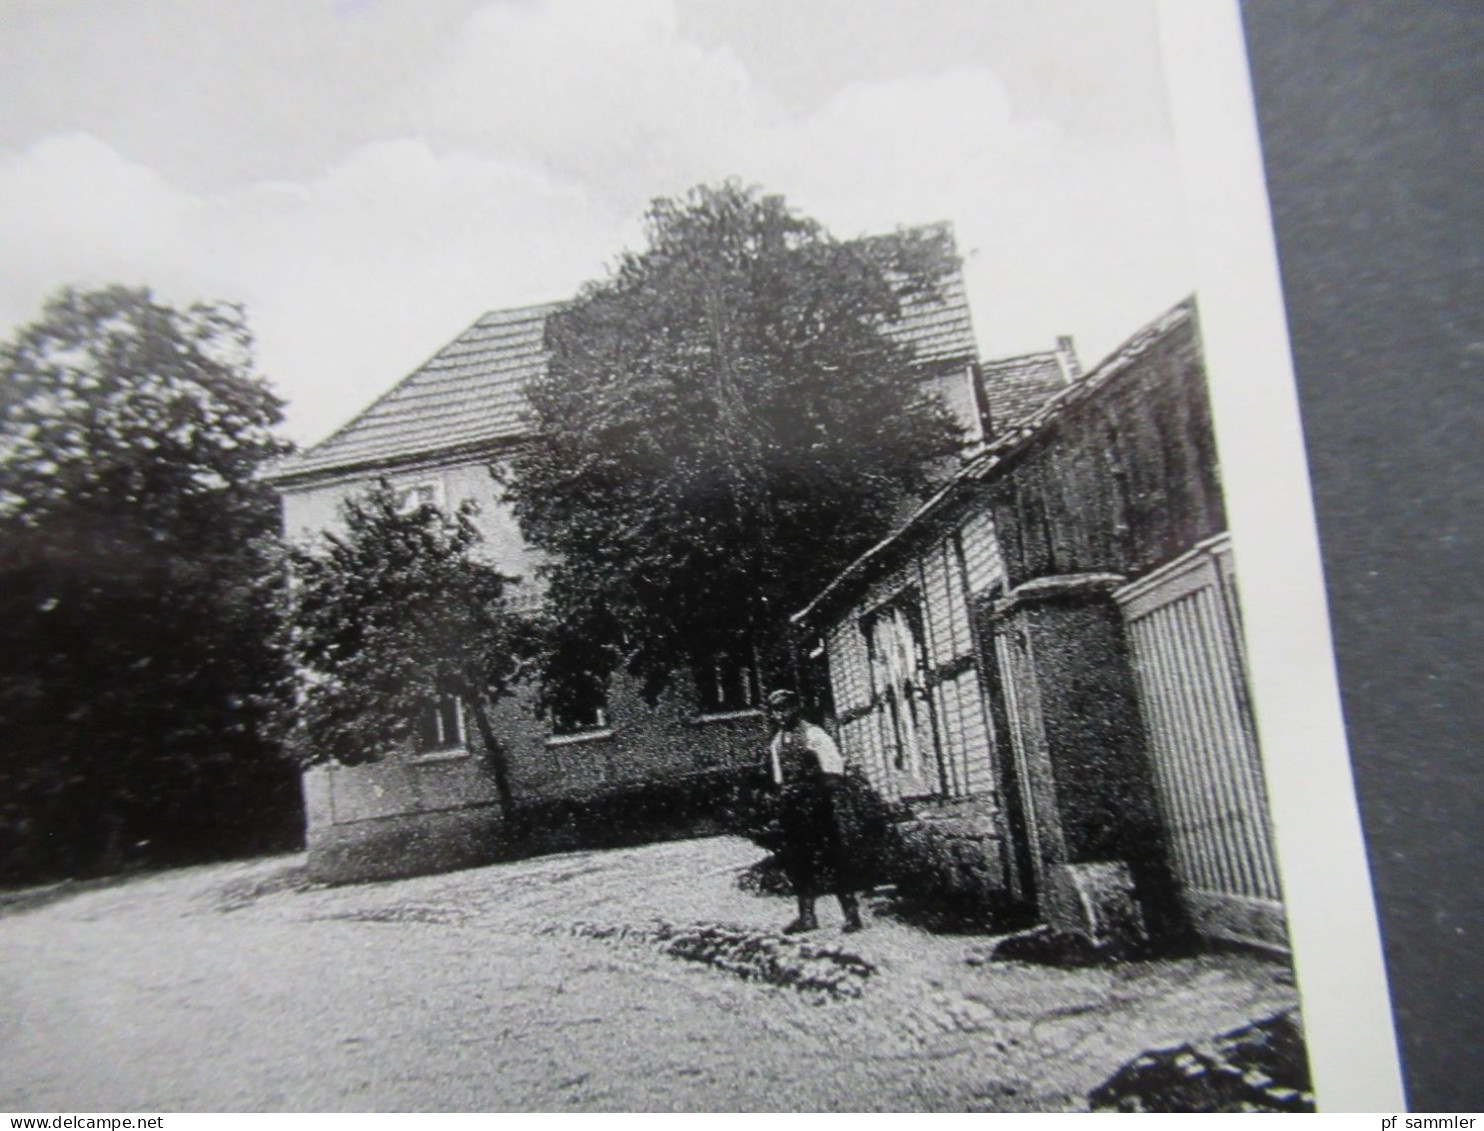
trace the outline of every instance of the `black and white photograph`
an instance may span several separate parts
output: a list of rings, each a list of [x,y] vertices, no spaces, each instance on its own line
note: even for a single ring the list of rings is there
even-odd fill
[[[4,0],[0,17],[0,1006],[0,1109],[15,1112],[1292,1112],[1401,1109],[1384,973],[1346,755],[1237,5],[1136,0],[266,0],[255,4]]]

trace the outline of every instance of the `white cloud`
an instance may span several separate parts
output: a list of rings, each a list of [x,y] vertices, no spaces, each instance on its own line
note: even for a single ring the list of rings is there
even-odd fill
[[[175,241],[199,203],[170,190],[162,178],[148,168],[125,161],[109,147],[87,135],[71,134],[47,138],[22,154],[0,156],[0,247],[6,267],[0,278],[0,314],[8,325],[18,314],[29,314],[37,290],[62,279],[111,280],[117,275],[133,276],[142,262],[178,252]]]
[[[671,0],[637,0],[619,5],[609,0],[544,0],[534,4],[491,4],[472,15],[448,58],[408,100],[404,117],[410,129],[438,144],[518,154],[564,176],[577,178],[617,205],[631,212],[653,196],[678,191],[700,179],[712,177],[734,131],[748,129],[769,111],[753,90],[743,67],[728,50],[705,48],[681,38]]]
[[[0,329],[32,318],[44,296],[60,284],[147,283],[171,302],[217,297],[246,303],[257,336],[259,367],[291,401],[290,430],[300,439],[314,439],[357,409],[486,309],[564,296],[594,270],[595,256],[618,251],[623,227],[576,188],[529,167],[459,153],[439,158],[418,141],[380,141],[357,150],[321,177],[305,183],[262,183],[207,197],[185,193],[90,137],[51,139],[0,162],[0,253],[9,266],[0,296]]]
[[[1002,84],[985,68],[959,68],[939,74],[844,87],[820,110],[801,121],[772,125],[737,137],[736,162],[761,171],[767,184],[787,187],[790,198],[846,236],[920,222],[952,220],[966,264],[966,278],[976,330],[987,354],[1005,355],[1050,347],[1056,334],[1074,332],[1087,362],[1096,359],[1187,292],[1189,272],[1174,158],[1168,148],[1075,142],[1049,122],[1016,119]]]
[[[85,133],[47,138],[0,159],[0,333],[34,314],[43,296],[62,283],[147,282],[173,301],[215,296],[245,302],[258,335],[260,366],[290,400],[291,432],[315,440],[433,352],[483,310],[561,297],[599,273],[621,247],[638,244],[638,218],[647,199],[732,175],[779,192],[844,236],[945,218],[956,225],[980,341],[991,355],[1047,348],[1056,332],[1074,332],[1088,362],[1183,295],[1187,286],[1175,164],[1168,145],[1072,140],[1051,123],[1016,118],[1002,84],[989,68],[973,66],[845,86],[809,113],[788,115],[753,83],[731,51],[689,43],[679,32],[669,0],[540,0],[480,9],[440,65],[387,100],[402,107],[387,114],[404,135],[355,146],[311,179],[245,184],[209,195],[191,193]]]
[[[617,5],[605,0],[545,0],[531,5],[493,5],[473,15],[448,64],[413,97],[407,117],[435,143],[502,148],[580,182],[615,211],[636,217],[649,196],[676,193],[697,182],[737,176],[779,192],[844,236],[888,229],[904,223],[952,219],[964,251],[978,250],[966,271],[983,346],[996,354],[1047,347],[1057,332],[1074,332],[1086,354],[1102,354],[1188,289],[1175,164],[1169,148],[1112,139],[1100,146],[1067,136],[1051,122],[1015,118],[1005,87],[989,68],[972,66],[845,86],[812,113],[790,117],[755,84],[729,50],[701,47],[680,37],[669,0]]]

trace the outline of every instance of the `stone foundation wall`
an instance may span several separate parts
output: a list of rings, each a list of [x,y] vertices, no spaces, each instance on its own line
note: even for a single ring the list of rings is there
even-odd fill
[[[308,840],[308,872],[315,881],[337,883],[400,878],[484,865],[499,857],[501,842],[499,809],[491,804],[466,808],[392,815],[342,824],[327,824],[311,828]]]
[[[990,907],[1004,901],[1007,889],[1007,852],[992,804],[981,798],[915,803],[909,815],[892,826],[892,842],[885,862],[889,880],[915,895],[945,898],[964,905]]]

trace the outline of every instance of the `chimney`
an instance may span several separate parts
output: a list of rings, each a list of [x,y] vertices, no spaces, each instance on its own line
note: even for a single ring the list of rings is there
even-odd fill
[[[1057,336],[1055,353],[1066,383],[1070,385],[1082,377],[1082,369],[1076,354],[1073,339],[1070,335]]]

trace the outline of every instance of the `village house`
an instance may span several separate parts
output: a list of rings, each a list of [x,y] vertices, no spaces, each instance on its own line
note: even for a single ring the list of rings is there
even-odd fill
[[[939,492],[892,536],[866,553],[794,619],[802,639],[828,666],[828,704],[844,752],[882,795],[909,805],[914,817],[902,835],[938,860],[939,874],[1006,909],[1073,931],[1097,932],[1098,900],[1122,886],[1151,929],[1283,948],[1286,934],[1245,670],[1231,543],[1227,531],[1196,308],[1187,300],[1141,331],[1089,373],[1072,378],[1031,412],[1005,422]]]
[[[488,313],[326,440],[284,461],[270,476],[283,498],[285,533],[301,543],[337,526],[343,501],[385,479],[411,505],[428,501],[450,511],[469,500],[477,505],[483,553],[505,573],[521,578],[517,601],[540,602],[539,556],[525,541],[491,474],[527,437],[523,390],[545,365],[544,324],[558,303]],[[758,678],[748,657],[718,655],[651,707],[620,672],[603,695],[561,715],[541,714],[532,688],[501,701],[492,719],[506,748],[514,793],[521,801],[547,802],[587,798],[660,780],[686,779],[749,765],[757,759],[764,732]],[[487,860],[500,817],[494,784],[458,702],[429,703],[416,746],[352,767],[332,763],[306,771],[304,781],[310,866],[315,875],[338,879],[417,873]],[[887,331],[913,348],[913,365],[902,379],[932,384],[964,425],[966,453],[981,447],[993,422],[1018,414],[1075,375],[1076,361],[1066,340],[1054,352],[1000,363],[1003,378],[990,390],[982,379],[962,278],[955,272],[935,298],[915,298]]]

